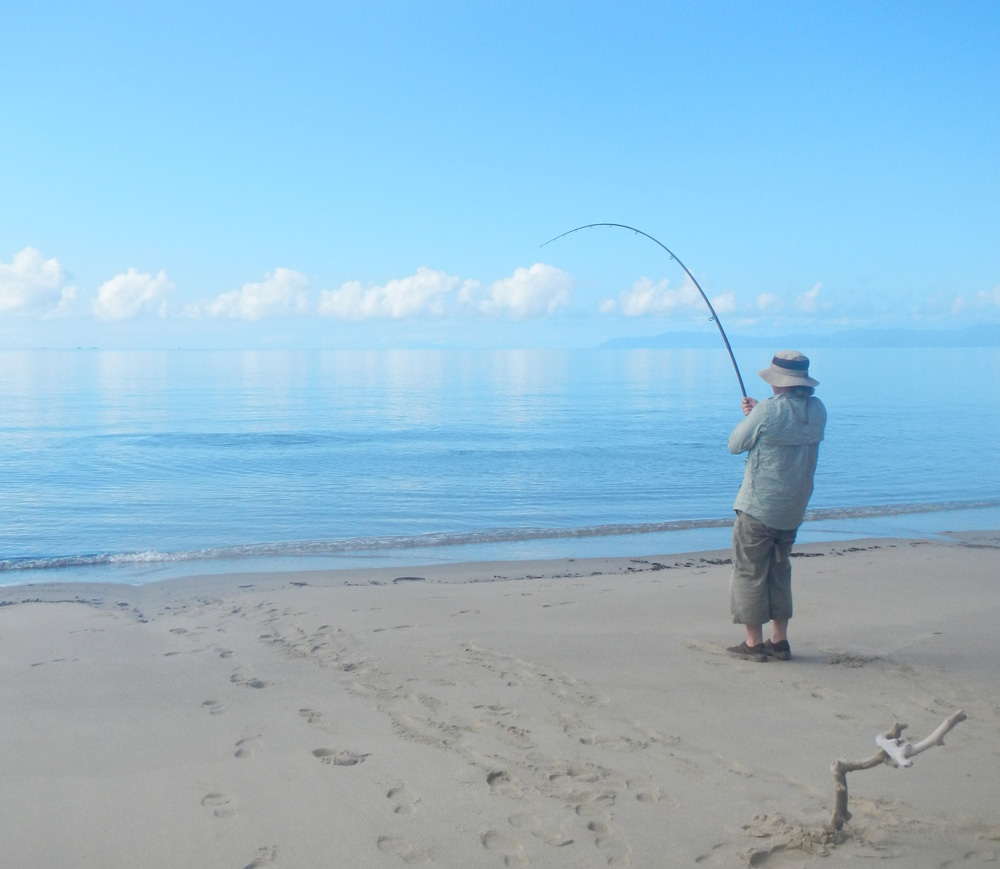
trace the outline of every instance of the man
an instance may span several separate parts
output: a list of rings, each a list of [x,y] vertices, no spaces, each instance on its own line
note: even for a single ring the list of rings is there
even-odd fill
[[[747,396],[741,405],[746,418],[729,435],[728,446],[732,454],[748,453],[743,481],[734,505],[736,512],[733,535],[733,572],[731,584],[731,609],[734,623],[746,626],[746,641],[727,650],[740,658],[761,661],[790,659],[787,626],[792,613],[790,552],[812,491],[819,443],[823,438],[827,415],[823,403],[812,395],[819,382],[808,376],[809,358],[796,351],[780,351],[759,375],[772,387],[774,395],[760,402]],[[763,640],[763,624],[772,623],[771,638]]]

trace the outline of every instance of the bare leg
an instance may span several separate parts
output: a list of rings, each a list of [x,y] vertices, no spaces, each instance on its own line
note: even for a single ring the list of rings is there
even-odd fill
[[[772,634],[771,638],[772,644],[787,640],[787,633],[788,619],[774,619],[772,622]],[[758,632],[758,636],[763,635]]]
[[[747,640],[746,641],[748,646],[754,647],[760,645],[763,641],[763,629],[762,625],[746,625]]]

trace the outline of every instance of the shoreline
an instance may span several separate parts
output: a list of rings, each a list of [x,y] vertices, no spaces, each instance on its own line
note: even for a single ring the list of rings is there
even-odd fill
[[[731,549],[727,548],[622,556],[565,557],[479,560],[353,567],[262,570],[234,570],[188,574],[136,583],[83,580],[45,581],[0,585],[0,607],[22,602],[20,590],[28,589],[44,593],[39,598],[24,597],[23,602],[47,602],[72,595],[81,599],[130,590],[170,590],[193,593],[202,588],[233,593],[251,587],[260,591],[310,586],[320,588],[398,585],[407,583],[452,584],[572,579],[581,579],[591,576],[624,576],[662,571],[731,565]],[[907,542],[975,546],[982,540],[990,546],[1000,530],[945,531],[932,537],[849,537],[823,541],[795,542],[791,557],[795,559],[822,557],[833,551],[891,548]]]
[[[587,558],[285,573],[241,573],[172,579],[138,586],[76,582],[0,588],[1,736],[8,748],[0,784],[0,828],[11,865],[296,867],[313,865],[594,867],[674,865],[804,865],[821,856],[829,867],[875,858],[902,866],[995,861],[1000,845],[995,810],[1000,772],[996,587],[1000,532],[984,530],[929,540],[876,539],[796,545],[791,661],[760,664],[729,658],[723,648],[741,636],[728,617],[728,550],[630,558]],[[849,774],[851,818],[840,836],[821,833],[833,806],[832,761],[871,755],[876,734],[905,721],[910,739],[923,738],[960,707],[969,718],[905,772],[883,767]]]
[[[626,526],[601,526],[555,531],[547,537],[544,529],[527,529],[524,537],[475,542],[368,548],[315,554],[312,541],[250,545],[248,553],[200,558],[171,558],[169,553],[158,553],[165,557],[144,562],[142,552],[132,561],[99,556],[95,564],[72,564],[55,567],[10,568],[0,571],[0,589],[29,584],[107,582],[129,586],[193,577],[237,573],[279,573],[358,570],[372,566],[400,569],[493,561],[505,562],[562,560],[570,558],[626,558],[639,551],[675,557],[690,553],[730,549],[732,519],[714,519],[656,523],[670,530],[614,534],[608,530]],[[1000,502],[957,502],[945,508],[938,504],[890,508],[886,506],[812,511],[800,528],[796,546],[868,539],[948,539],[948,535],[1000,528]]]

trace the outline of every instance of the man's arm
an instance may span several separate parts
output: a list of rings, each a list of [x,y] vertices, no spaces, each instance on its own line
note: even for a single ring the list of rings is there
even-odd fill
[[[762,426],[766,415],[765,405],[751,398],[745,398],[742,403],[746,416],[732,431],[728,440],[728,448],[731,453],[738,454],[748,451],[754,444],[760,435]],[[750,409],[746,409],[749,403]]]

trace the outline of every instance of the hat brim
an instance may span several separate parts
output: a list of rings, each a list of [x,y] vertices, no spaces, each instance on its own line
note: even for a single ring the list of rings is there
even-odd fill
[[[804,374],[781,370],[772,365],[758,372],[759,376],[768,383],[773,386],[785,387],[786,386],[804,386],[815,387],[819,385],[818,381]]]

